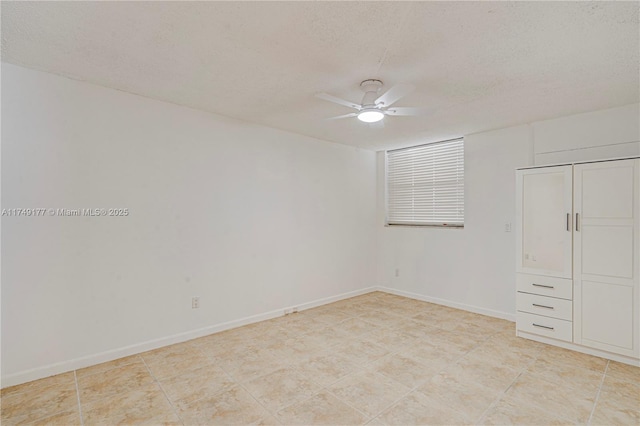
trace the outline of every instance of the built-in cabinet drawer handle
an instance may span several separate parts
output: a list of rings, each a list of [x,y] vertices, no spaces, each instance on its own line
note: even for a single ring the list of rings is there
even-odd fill
[[[554,289],[554,286],[544,285],[540,284],[532,283],[532,286],[541,287],[543,288]]]
[[[547,306],[538,304],[532,303],[533,306],[542,308],[551,309],[555,309],[555,308],[551,306]]]
[[[571,215],[572,214],[568,213],[566,215],[566,230],[570,232],[571,231],[570,220]]]
[[[576,217],[575,221],[576,221],[575,227],[576,229],[574,230],[579,231],[579,213],[576,213]]]
[[[546,329],[550,330],[554,330],[554,327],[552,327],[541,325],[534,323],[532,323],[533,326]]]

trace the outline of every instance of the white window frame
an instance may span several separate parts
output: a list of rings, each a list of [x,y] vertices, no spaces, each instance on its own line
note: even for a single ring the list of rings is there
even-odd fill
[[[464,138],[458,138],[422,144],[404,148],[389,150],[385,151],[385,177],[384,181],[385,189],[385,226],[407,226],[428,227],[451,228],[459,229],[464,228],[464,151]],[[462,191],[461,200],[462,213],[458,220],[453,219],[449,221],[426,221],[418,220],[414,221],[408,220],[394,220],[390,219],[389,177],[389,153],[409,150],[437,144],[449,143],[451,142],[461,142],[462,146]]]

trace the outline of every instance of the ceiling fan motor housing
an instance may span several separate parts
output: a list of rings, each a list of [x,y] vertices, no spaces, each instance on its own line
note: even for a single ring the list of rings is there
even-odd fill
[[[365,92],[364,96],[362,100],[362,107],[364,108],[371,107],[376,108],[375,101],[379,95],[380,90],[383,86],[383,82],[381,80],[373,79],[369,79],[361,82],[360,87]]]

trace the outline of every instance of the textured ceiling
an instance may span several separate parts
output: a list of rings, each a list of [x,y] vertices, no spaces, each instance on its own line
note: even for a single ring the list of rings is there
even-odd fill
[[[137,94],[323,139],[370,149],[379,149],[447,138],[554,117],[639,102],[639,38],[639,2],[1,2],[2,23],[2,60]],[[433,109],[431,114],[423,117],[386,117],[384,128],[375,128],[354,119],[328,121],[324,119],[352,111],[313,97],[319,91],[359,102],[363,93],[357,88],[361,79],[380,78],[387,88],[402,81],[416,85],[416,91],[395,104]]]

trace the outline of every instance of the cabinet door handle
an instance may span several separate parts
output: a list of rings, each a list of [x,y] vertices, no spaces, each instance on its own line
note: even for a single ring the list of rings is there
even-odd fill
[[[540,284],[532,283],[532,286],[545,288],[549,289],[553,289],[555,288],[554,286],[544,285]]]
[[[570,232],[571,231],[570,220],[571,215],[572,214],[568,213],[566,215],[566,230]]]
[[[542,305],[534,303],[532,303],[532,306],[543,308],[550,309],[555,309],[554,307],[550,306]]]
[[[575,222],[576,220],[575,226],[575,230],[578,231],[579,231],[579,213],[576,213],[576,217]]]
[[[550,330],[554,330],[554,327],[552,327],[541,325],[534,323],[532,323],[533,326],[546,329]]]

